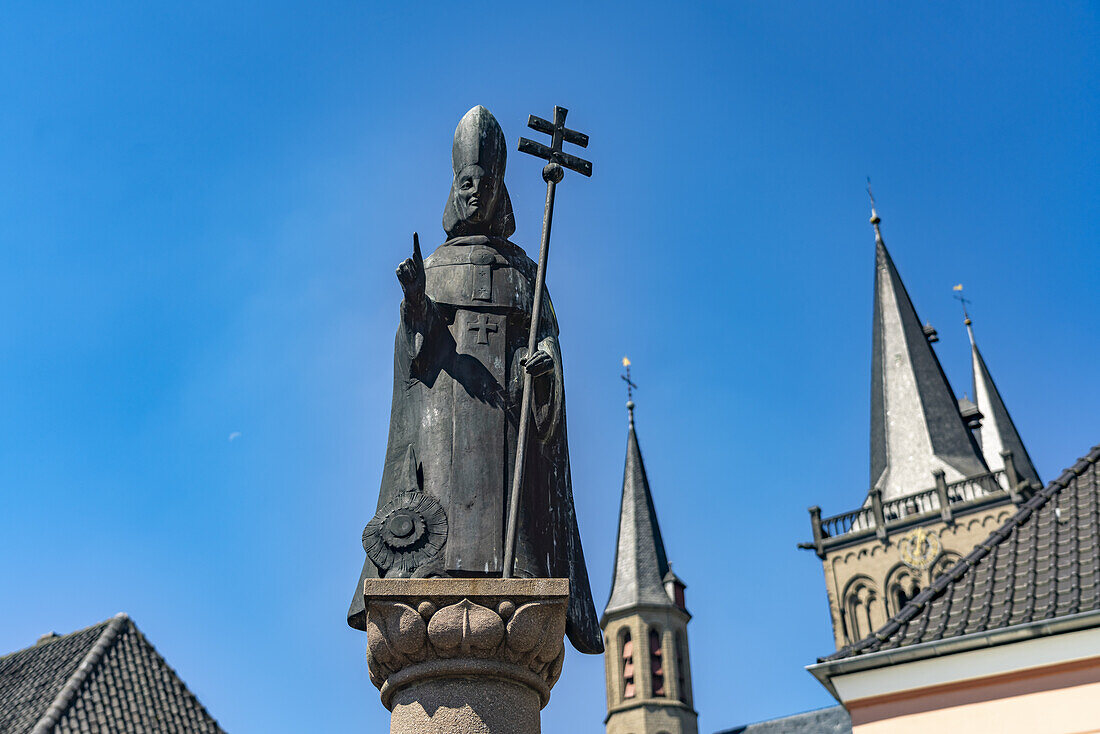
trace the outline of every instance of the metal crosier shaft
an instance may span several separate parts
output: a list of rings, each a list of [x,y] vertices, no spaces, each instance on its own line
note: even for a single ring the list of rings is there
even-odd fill
[[[592,167],[590,162],[563,152],[562,146],[565,141],[587,148],[588,136],[565,127],[567,109],[555,105],[553,123],[531,115],[527,124],[531,129],[551,135],[551,147],[523,138],[519,139],[519,150],[548,161],[541,172],[547,184],[547,191],[531,321],[527,350],[527,359],[533,357],[537,348],[555,195],[556,185],[564,177],[564,167],[591,177]],[[516,458],[509,501],[502,574],[504,578],[512,578],[514,571],[519,513],[524,480],[533,383],[533,376],[525,368],[517,441]]]
[[[513,577],[519,512],[525,471],[527,441],[533,386],[533,376],[525,370],[518,431],[516,459],[509,501],[503,570],[503,578]],[[533,357],[538,345],[538,335],[552,222],[556,182],[553,177],[548,177],[544,170],[544,177],[547,181],[547,191],[532,313],[527,349],[527,358]],[[556,164],[547,164],[547,169]]]

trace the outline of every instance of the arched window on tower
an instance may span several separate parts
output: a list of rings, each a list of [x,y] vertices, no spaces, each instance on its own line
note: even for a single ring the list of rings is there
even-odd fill
[[[925,580],[922,573],[903,565],[898,565],[888,574],[886,587],[888,596],[888,614],[896,614],[920,592]]]
[[[893,599],[894,609],[900,610],[919,593],[920,587],[914,584],[911,588],[907,589],[903,587],[894,587],[892,590],[894,596]]]
[[[865,575],[854,579],[850,582],[844,596],[843,621],[848,643],[853,643],[868,635],[885,621],[884,611],[877,587]]]
[[[665,696],[664,671],[660,635],[656,629],[649,629],[649,641],[650,667],[653,696]]]
[[[685,646],[682,632],[676,631],[675,638],[676,667],[678,686],[679,700],[684,703],[688,703],[688,695],[686,679],[685,650]]]
[[[631,636],[629,630],[625,630],[621,638],[621,653],[622,679],[623,683],[622,692],[622,697],[625,699],[633,698],[635,694],[634,663],[633,656],[633,646]]]

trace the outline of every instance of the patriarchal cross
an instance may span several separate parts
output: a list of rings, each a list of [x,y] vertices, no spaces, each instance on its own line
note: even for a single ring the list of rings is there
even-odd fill
[[[547,185],[541,243],[536,273],[531,320],[528,337],[527,354],[532,356],[536,352],[548,255],[556,186],[563,179],[565,167],[590,178],[592,171],[591,162],[565,152],[561,148],[566,141],[585,149],[589,142],[589,135],[565,128],[567,109],[555,105],[553,123],[534,115],[529,115],[528,128],[551,136],[551,147],[525,138],[519,140],[518,150],[547,161],[542,171],[542,176]],[[507,517],[502,575],[505,579],[513,576],[521,494],[526,464],[527,439],[533,385],[530,373],[525,372],[517,435],[517,445]]]
[[[589,139],[586,134],[565,128],[565,121],[568,110],[559,106],[554,107],[554,123],[533,115],[529,116],[528,126],[535,131],[551,135],[551,147],[547,146],[525,138],[520,138],[518,147],[519,151],[533,155],[590,177],[592,173],[592,164],[588,161],[562,151],[563,142],[575,144],[582,148],[587,148]],[[544,170],[544,176],[549,184],[548,172]],[[560,172],[556,177],[555,183],[561,180]]]
[[[478,313],[471,319],[467,323],[467,332],[477,332],[476,344],[486,345],[490,344],[488,334],[498,332],[498,321],[494,320],[487,314]]]

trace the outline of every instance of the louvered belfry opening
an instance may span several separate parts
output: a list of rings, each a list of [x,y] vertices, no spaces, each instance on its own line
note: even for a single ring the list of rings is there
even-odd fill
[[[625,631],[622,641],[622,676],[623,684],[622,695],[624,699],[634,698],[636,692],[634,674],[633,647],[631,636],[629,631]]]
[[[648,637],[649,641],[650,665],[651,672],[652,694],[654,697],[665,696],[664,672],[660,636],[658,632],[654,629],[650,629]]]

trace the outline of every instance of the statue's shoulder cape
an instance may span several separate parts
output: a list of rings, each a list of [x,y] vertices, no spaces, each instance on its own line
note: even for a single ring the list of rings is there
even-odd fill
[[[476,265],[485,264],[486,256],[491,256],[493,266],[508,266],[518,269],[533,281],[536,273],[536,263],[529,258],[522,248],[504,238],[475,235],[453,238],[446,241],[425,260],[425,269],[441,267],[472,264]]]
[[[519,246],[503,238],[477,235],[453,238],[444,243],[425,259],[426,292],[436,304],[462,308],[502,307],[524,311],[531,311],[537,266]],[[550,323],[556,335],[556,318],[547,293],[544,310],[543,320]],[[489,284],[491,296],[477,290],[485,283]]]

